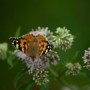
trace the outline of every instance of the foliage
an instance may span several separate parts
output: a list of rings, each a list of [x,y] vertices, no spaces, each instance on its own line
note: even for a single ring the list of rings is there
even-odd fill
[[[85,72],[85,68],[89,70],[90,68],[90,47],[89,49],[85,51],[85,53],[83,57],[83,64],[85,65],[81,65],[80,62],[75,62],[76,59],[79,53],[78,54],[78,50],[73,57],[72,55],[72,59],[69,60],[71,61],[63,64],[62,63],[62,61],[60,60],[59,50],[66,51],[69,49],[71,49],[71,45],[72,46],[74,41],[74,37],[70,32],[70,30],[69,30],[64,27],[62,28],[58,27],[54,33],[50,31],[47,27],[45,28],[38,27],[34,32],[34,30],[29,34],[33,34],[37,35],[39,34],[43,35],[47,39],[49,43],[54,45],[54,49],[52,51],[45,55],[39,58],[36,58],[36,61],[33,61],[31,57],[29,57],[21,52],[17,50],[14,52],[8,48],[8,44],[6,43],[1,43],[0,46],[0,57],[2,60],[6,60],[8,64],[9,64],[11,69],[17,65],[18,67],[18,63],[17,56],[23,63],[24,61],[25,66],[18,72],[14,80],[14,84],[17,89],[18,90],[29,90],[33,87],[32,86],[36,84],[39,85],[40,89],[41,90],[48,90],[49,88],[50,80],[53,79],[57,80],[58,82],[63,84],[63,85],[71,90],[76,90],[70,84],[63,79],[63,76],[67,77],[70,76],[76,76],[80,75],[84,77],[89,77],[83,72]],[[19,26],[15,35],[17,38],[20,34],[20,28]],[[21,85],[18,87],[17,87],[19,83],[20,80],[24,78],[28,78],[21,82],[20,81]],[[61,65],[64,65],[61,67],[63,67],[61,71],[60,66],[59,69],[60,70],[54,69]]]

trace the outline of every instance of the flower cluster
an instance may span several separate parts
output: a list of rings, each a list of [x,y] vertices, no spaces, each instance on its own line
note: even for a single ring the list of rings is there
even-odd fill
[[[67,72],[66,70],[66,75],[74,75],[72,76],[79,74],[79,73],[81,69],[81,65],[78,63],[73,63],[75,64],[69,63],[66,64]]]
[[[0,46],[0,59],[4,60],[4,58],[5,60],[7,56],[8,44],[7,43],[1,43]]]
[[[53,33],[54,32],[51,32],[48,28],[48,27],[45,28],[41,27],[43,28],[39,27],[34,31],[32,28],[32,32],[29,33],[31,34],[38,35],[39,34],[45,36],[46,40],[48,40],[50,44],[51,42],[52,44],[53,40],[54,36],[55,37]]]
[[[90,46],[87,51],[86,49],[83,57],[82,56],[83,60],[83,61],[85,65],[83,66],[89,70],[90,70]]]
[[[53,37],[53,43],[56,48],[59,48],[63,50],[66,50],[70,48],[74,40],[74,37],[71,33],[70,35],[70,30],[67,30],[65,27],[61,28],[59,27],[57,28],[55,34],[56,32],[56,36]]]
[[[30,75],[31,74],[33,76],[33,80],[35,80],[35,82],[39,85],[49,82],[48,77],[48,68],[50,65],[51,64],[55,65],[58,64],[58,63],[60,59],[58,53],[53,49],[52,51],[46,54],[39,57],[35,58],[35,60],[34,60],[29,56],[25,54],[18,50],[15,50],[15,54],[25,62],[27,67],[28,67],[28,71]],[[49,43],[54,45],[54,48],[60,48],[65,50],[71,47],[73,41],[73,37],[70,33],[69,35],[69,31],[67,29],[63,28],[57,28],[56,33],[57,35],[56,36],[49,30],[48,30],[47,26],[46,28],[42,28],[38,27],[39,28],[34,31],[33,29],[32,32],[29,33],[32,34],[35,36],[37,36],[39,34],[44,36]]]
[[[60,61],[59,57],[56,52],[52,52],[55,53],[51,58],[50,54],[48,54],[39,58],[37,58],[34,60],[32,60],[32,58],[23,53],[18,50],[15,50],[15,54],[25,62],[27,67],[28,67],[28,71],[30,75],[31,73],[33,76],[33,80],[35,80],[35,82],[39,85],[46,83],[49,81],[48,78],[48,73],[47,68],[48,68],[50,64],[52,64],[56,65],[58,62],[59,59]]]
[[[62,28],[58,27],[55,32],[55,36],[53,33],[54,32],[52,32],[47,28],[49,27],[43,28],[37,27],[39,28],[35,30],[37,31],[32,30],[34,31],[29,33],[32,34],[36,35],[39,34],[44,35],[49,42],[50,44],[51,42],[54,46],[54,48],[59,48],[63,50],[67,50],[67,49],[71,48],[72,44],[74,40],[74,37],[71,33],[70,35],[70,30],[69,30],[64,27]]]

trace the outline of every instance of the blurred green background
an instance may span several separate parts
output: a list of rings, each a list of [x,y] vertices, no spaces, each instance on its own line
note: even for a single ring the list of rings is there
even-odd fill
[[[61,51],[60,56],[62,60],[66,60],[70,58],[74,55],[76,51],[79,51],[79,55],[76,61],[83,62],[81,57],[83,56],[84,52],[84,50],[88,48],[90,45],[90,0],[0,0],[0,39],[0,43],[4,42],[8,42],[10,47],[12,46],[9,42],[9,38],[10,36],[14,36],[16,31],[18,27],[21,27],[21,35],[28,33],[32,28],[36,29],[38,26],[43,27],[47,27],[54,32],[57,27],[64,27],[64,26],[71,31],[72,34],[76,36],[75,41],[71,49],[66,52],[62,52]],[[14,70],[9,70],[9,66],[6,61],[4,61],[0,60],[0,90],[17,90],[14,88],[13,81],[14,77],[17,72],[18,67],[13,69]],[[87,79],[89,78],[80,77],[82,76],[78,76],[76,77],[69,77],[65,78],[71,85],[75,85],[79,87],[83,87],[82,86],[85,88],[89,86],[87,85],[90,85],[90,80]],[[59,84],[59,83],[54,80],[53,79],[50,83],[50,85],[49,89],[52,90],[61,90]],[[90,90],[90,89],[81,89],[84,90]]]

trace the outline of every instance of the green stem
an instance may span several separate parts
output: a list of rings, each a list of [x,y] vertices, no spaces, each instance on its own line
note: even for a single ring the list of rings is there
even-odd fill
[[[70,86],[72,85],[69,85],[62,77],[61,79],[61,75],[60,77],[50,66],[49,69],[52,74],[53,74],[58,81],[58,82],[63,84],[72,90],[74,90],[76,89]]]
[[[58,79],[59,83],[61,80],[62,84],[63,84],[72,90],[75,90],[75,88],[71,87],[72,86],[68,84],[70,83],[68,83],[62,78]]]
[[[49,66],[49,71],[57,78],[58,78],[58,74],[50,67]]]

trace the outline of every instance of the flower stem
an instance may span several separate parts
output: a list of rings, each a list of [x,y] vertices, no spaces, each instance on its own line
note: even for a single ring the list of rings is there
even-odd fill
[[[70,86],[72,85],[69,85],[63,78],[62,79],[60,75],[57,74],[59,73],[57,73],[50,67],[49,66],[49,71],[53,74],[58,82],[63,84],[72,90],[74,90],[76,89]]]
[[[57,78],[58,78],[58,74],[49,66],[49,71]]]

